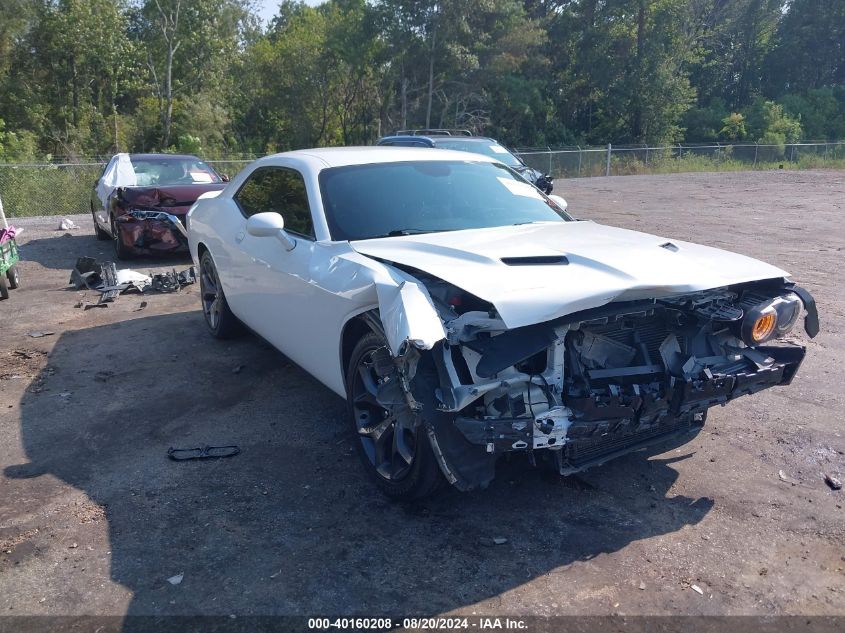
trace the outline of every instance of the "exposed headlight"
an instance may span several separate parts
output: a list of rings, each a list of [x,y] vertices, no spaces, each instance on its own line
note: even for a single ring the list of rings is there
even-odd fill
[[[741,336],[744,342],[751,346],[755,346],[777,337],[787,334],[793,327],[799,318],[802,306],[800,299],[793,292],[771,299],[747,309],[741,325]]]

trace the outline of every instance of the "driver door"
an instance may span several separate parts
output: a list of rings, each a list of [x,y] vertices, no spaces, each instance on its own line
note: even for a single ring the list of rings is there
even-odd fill
[[[309,267],[315,247],[312,214],[305,182],[300,171],[288,167],[268,166],[254,171],[232,198],[243,216],[229,250],[232,254],[233,284],[227,291],[227,297],[234,313],[251,328],[298,364],[308,366],[313,355],[313,337],[320,335],[310,327],[317,289],[310,282]],[[246,222],[251,215],[264,212],[280,213],[284,220],[285,229],[296,241],[296,247],[289,251],[275,237],[254,237],[246,231]]]

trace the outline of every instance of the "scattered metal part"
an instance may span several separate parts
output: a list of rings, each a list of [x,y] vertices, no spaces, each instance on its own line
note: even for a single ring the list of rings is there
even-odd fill
[[[191,267],[178,273],[174,268],[171,272],[151,275],[151,288],[156,291],[161,292],[176,292],[180,291],[182,287],[192,284],[196,282],[196,275],[194,267]]]
[[[779,470],[778,473],[779,478],[783,481],[789,483],[793,485],[798,485],[801,483],[797,480],[787,475],[783,470]]]
[[[74,285],[78,289],[88,288],[93,289],[100,281],[100,277],[101,267],[93,257],[80,257],[77,260],[73,270],[71,272],[69,283]]]
[[[828,486],[833,490],[839,490],[843,487],[841,481],[837,478],[829,474],[825,474],[824,479]]]
[[[148,303],[146,301],[142,301],[139,306],[139,307],[132,311],[136,312],[140,311],[147,307]]]
[[[181,461],[197,459],[212,459],[229,457],[234,456],[240,453],[240,448],[234,444],[227,446],[205,446],[201,448],[193,448],[185,449],[172,447],[168,449],[167,454],[170,459],[177,461]]]
[[[704,593],[702,589],[697,585],[696,584],[692,584],[691,587],[691,589],[701,595],[704,595]]]
[[[175,586],[180,584],[183,580],[184,576],[184,572],[182,572],[167,579],[167,582]]]
[[[98,307],[114,301],[121,294],[131,291],[143,293],[149,290],[160,292],[178,292],[185,286],[196,282],[195,268],[191,267],[179,272],[174,269],[170,272],[146,275],[130,269],[118,270],[113,262],[97,262],[93,257],[79,257],[72,272],[69,283],[74,285],[77,289],[89,289],[100,293],[97,305]],[[85,305],[84,298],[77,303],[76,307],[87,309],[94,306]],[[142,302],[137,311],[146,307],[146,302]]]
[[[56,334],[52,331],[31,331],[27,333],[29,337],[35,338],[39,338]]]

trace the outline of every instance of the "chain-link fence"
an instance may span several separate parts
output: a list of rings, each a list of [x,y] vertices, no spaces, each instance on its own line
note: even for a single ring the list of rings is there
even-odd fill
[[[700,171],[735,171],[753,169],[776,169],[780,167],[817,167],[830,166],[845,167],[845,142],[803,142],[783,145],[757,144],[713,144],[657,146],[626,146],[539,148],[524,149],[516,152],[527,164],[556,178]],[[107,162],[98,158],[79,162],[58,162],[46,164],[0,164],[0,194],[8,217],[90,213],[94,187]],[[220,173],[233,177],[256,157],[240,157],[207,161]]]
[[[794,167],[838,166],[845,161],[845,142],[804,142],[783,145],[751,143],[733,144],[682,144],[662,146],[632,145],[592,147],[534,148],[518,150],[517,155],[531,167],[558,178],[700,171],[732,171]]]

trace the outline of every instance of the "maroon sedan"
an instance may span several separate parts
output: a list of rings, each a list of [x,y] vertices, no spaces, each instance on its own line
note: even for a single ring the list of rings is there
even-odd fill
[[[113,156],[95,185],[91,199],[91,210],[97,239],[113,240],[117,259],[123,259],[141,255],[187,251],[187,236],[185,217],[189,209],[199,196],[207,192],[218,191],[225,187],[229,177],[220,175],[209,165],[195,156],[168,154],[131,154],[121,153]]]

